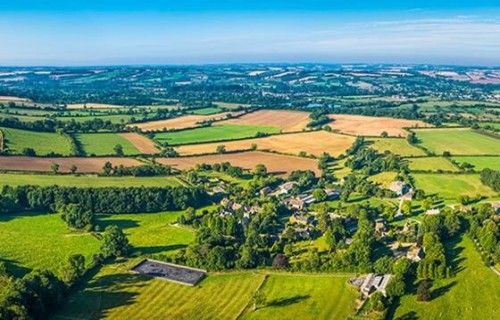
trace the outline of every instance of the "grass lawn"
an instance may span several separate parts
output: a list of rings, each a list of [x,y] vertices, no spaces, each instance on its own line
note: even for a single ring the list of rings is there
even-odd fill
[[[371,145],[371,147],[378,151],[382,153],[385,151],[389,151],[392,153],[399,155],[403,157],[416,156],[420,156],[425,155],[424,151],[416,147],[409,144],[406,139],[394,138],[372,138],[367,140]]]
[[[500,157],[482,157],[478,156],[480,157],[453,157],[453,160],[457,161],[459,163],[463,163],[465,162],[473,165],[474,166],[474,170],[479,171],[484,170],[482,169],[488,168],[498,170],[500,170]]]
[[[29,185],[33,185],[46,186],[55,185],[73,187],[138,187],[142,186],[149,187],[180,186],[184,184],[177,178],[172,176],[163,177],[161,176],[149,177],[101,177],[94,175],[83,175],[79,176],[69,175],[49,175],[13,173],[0,173],[0,186],[8,185],[12,186]]]
[[[354,288],[350,287],[347,281],[352,276],[346,275],[338,275],[288,274],[271,274],[266,281],[261,289],[267,299],[267,305],[254,311],[250,307],[242,319],[345,319],[354,315],[355,301],[357,294]]]
[[[222,140],[234,140],[246,138],[255,137],[258,132],[267,133],[279,133],[280,129],[276,127],[268,126],[240,125],[238,124],[227,124],[223,125],[215,125],[207,127],[191,129],[173,132],[165,132],[156,134],[155,138],[161,142],[166,142],[171,145],[177,145],[201,142],[217,141]]]
[[[69,230],[64,222],[58,214],[37,214],[19,213],[17,214],[6,214],[0,215],[0,260],[6,261],[9,269],[17,275],[22,275],[35,268],[48,269],[57,273],[62,265],[66,262],[69,256],[73,254],[83,254],[89,262],[92,255],[98,253],[100,245],[98,240],[89,233],[85,233],[73,232]]]
[[[429,150],[437,154],[441,154],[445,151],[449,151],[453,155],[500,155],[500,140],[495,138],[480,134],[468,129],[423,129],[421,130],[414,130],[421,141],[421,144]]]
[[[4,128],[0,128],[4,134],[5,144],[12,154],[21,154],[24,148],[30,148],[34,149],[37,155],[45,155],[51,152],[63,155],[70,155],[70,142],[64,137],[56,133],[40,132],[9,128]]]
[[[484,265],[471,240],[463,236],[463,239],[450,249],[454,255],[451,259],[454,270],[458,271],[455,277],[447,279],[435,281],[432,288],[434,298],[428,302],[418,302],[415,295],[409,295],[402,297],[395,312],[393,319],[479,319],[483,320],[490,319],[497,319],[500,312],[500,278],[491,270]]]
[[[483,185],[481,182],[478,174],[436,174],[416,173],[411,175],[414,178],[416,187],[423,190],[428,194],[437,194],[446,199],[451,199],[456,200],[459,195],[465,195],[474,196],[478,194],[489,197],[493,197],[497,194],[493,190],[488,187]]]
[[[123,151],[125,155],[131,155],[140,153],[138,149],[129,141],[125,138],[117,134],[113,133],[93,133],[89,134],[76,134],[75,137],[80,142],[85,153],[88,155],[94,154],[98,156],[105,155],[115,155],[114,147],[119,144],[123,147]]]
[[[369,177],[368,179],[373,182],[379,184],[383,187],[388,189],[391,183],[391,182],[395,181],[397,174],[396,172],[382,172],[375,175]]]
[[[452,162],[447,159],[443,157],[427,157],[425,158],[411,158],[407,159],[409,166],[410,170],[415,170],[436,171],[440,170],[447,171],[460,171]]]
[[[206,108],[197,109],[193,110],[190,110],[189,113],[199,115],[209,115],[218,113],[222,111],[220,108],[216,107],[208,107]]]

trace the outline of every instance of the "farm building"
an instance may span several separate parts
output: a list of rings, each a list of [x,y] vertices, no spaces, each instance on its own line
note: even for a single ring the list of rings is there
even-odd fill
[[[430,209],[425,212],[426,215],[436,215],[440,214],[440,209],[436,208],[434,209]]]
[[[360,288],[361,293],[366,297],[370,296],[375,291],[381,292],[386,297],[386,289],[392,277],[392,274],[377,275],[370,273],[365,277],[363,282]]]
[[[293,187],[297,185],[298,183],[294,181],[290,181],[292,182],[287,182],[280,185],[277,190],[275,194],[278,195],[285,195],[289,193],[293,188]]]
[[[405,195],[410,190],[409,186],[405,183],[401,181],[395,181],[390,184],[389,189],[394,192],[399,196]]]
[[[310,217],[294,214],[289,218],[289,222],[293,224],[298,224],[307,225],[311,223],[312,223],[312,219]]]

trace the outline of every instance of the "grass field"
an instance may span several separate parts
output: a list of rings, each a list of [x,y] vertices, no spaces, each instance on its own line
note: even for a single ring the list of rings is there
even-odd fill
[[[371,138],[367,140],[371,147],[379,152],[383,153],[385,151],[389,151],[397,155],[404,157],[425,155],[424,151],[416,147],[409,144],[406,139],[386,138]]]
[[[143,131],[154,131],[175,130],[191,128],[199,127],[201,122],[217,120],[224,119],[231,115],[236,115],[236,112],[227,112],[223,113],[219,113],[211,115],[186,115],[175,118],[163,120],[151,121],[147,122],[130,124],[129,127],[137,127]]]
[[[280,128],[281,131],[286,132],[290,132],[301,131],[306,128],[310,120],[309,117],[309,113],[298,111],[274,110],[260,110],[258,111],[252,112],[237,118],[223,121],[222,124],[235,124],[255,126],[268,126]]]
[[[492,127],[496,129],[500,129],[500,122],[480,122],[478,123],[480,127],[484,127],[488,126]]]
[[[415,120],[398,119],[385,117],[375,117],[356,115],[331,115],[330,117],[333,121],[330,125],[335,130],[348,134],[366,136],[380,136],[384,131],[388,133],[389,136],[406,136],[407,132],[402,128],[409,127],[425,127],[429,125],[421,121]]]
[[[118,134],[112,133],[92,133],[90,134],[76,134],[75,137],[80,143],[84,151],[88,155],[95,155],[99,156],[106,155],[115,155],[114,147],[119,144],[123,147],[123,151],[125,155],[130,155],[139,154],[139,151],[129,140]]]
[[[243,319],[339,319],[346,319],[354,314],[355,300],[357,295],[356,290],[348,285],[348,280],[351,276],[332,275],[286,274],[271,274],[266,281],[261,290],[265,295],[267,299],[267,305],[255,311],[249,310],[243,317]]]
[[[8,185],[12,186],[29,185],[33,185],[46,186],[55,185],[73,187],[137,187],[141,186],[150,187],[179,186],[184,184],[178,179],[174,177],[101,177],[93,175],[84,175],[80,176],[66,175],[50,175],[11,173],[0,173],[0,186]]]
[[[474,166],[474,170],[479,171],[484,170],[482,169],[488,168],[498,170],[500,170],[500,157],[471,157],[463,156],[465,157],[460,156],[462,157],[453,157],[453,160],[457,161],[458,163],[462,163],[466,162],[473,165]]]
[[[51,152],[63,155],[70,155],[70,142],[64,137],[56,133],[40,132],[8,128],[0,128],[4,135],[5,147],[9,149],[12,154],[21,154],[24,148],[30,148],[34,149],[37,155],[45,155]]]
[[[451,199],[455,200],[460,195],[465,195],[474,196],[478,194],[489,197],[493,197],[497,194],[488,187],[483,185],[480,181],[479,175],[475,174],[432,174],[416,173],[411,175],[415,179],[415,184],[418,189],[423,189],[428,194],[437,194],[446,199]]]
[[[437,154],[441,154],[445,151],[449,151],[453,155],[500,155],[500,140],[480,134],[468,129],[426,129],[422,130],[415,130],[417,136],[421,141],[422,146]]]
[[[391,182],[395,181],[397,174],[396,172],[382,172],[375,175],[369,177],[369,180],[375,183],[380,185],[385,188],[389,188]]]
[[[410,170],[415,170],[436,171],[440,170],[447,171],[459,171],[457,167],[453,165],[451,161],[443,157],[427,157],[423,158],[413,158],[407,159],[409,166]]]
[[[259,132],[266,133],[278,133],[280,128],[269,126],[246,125],[230,124],[226,124],[224,125],[217,125],[194,129],[172,132],[165,132],[156,134],[154,138],[161,142],[166,142],[171,145],[178,145],[192,143],[239,139],[253,137]]]
[[[221,109],[217,107],[209,107],[205,108],[198,109],[192,110],[190,110],[189,113],[197,115],[209,115],[221,112]]]
[[[78,116],[66,117],[68,116],[60,117],[56,117],[57,120],[62,121],[69,121],[73,120],[77,122],[82,122],[91,121],[97,118],[103,121],[109,121],[116,124],[124,122],[124,123],[128,123],[133,116],[134,118],[134,115],[122,114],[113,114],[109,115],[105,115],[95,116],[96,115],[88,116]],[[139,116],[135,115],[136,119]]]
[[[459,319],[473,319],[490,320],[497,319],[500,312],[500,278],[483,264],[479,254],[475,249],[471,240],[465,237],[461,241],[453,245],[450,249],[454,255],[451,257],[453,269],[457,271],[456,276],[448,279],[435,281],[432,288],[435,297],[429,302],[418,302],[415,295],[409,295],[402,297],[398,304],[394,316],[388,319],[448,319],[452,320]]]

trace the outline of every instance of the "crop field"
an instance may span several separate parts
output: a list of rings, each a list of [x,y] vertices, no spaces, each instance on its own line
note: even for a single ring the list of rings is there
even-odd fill
[[[99,242],[95,237],[88,233],[81,233],[71,232],[58,214],[39,214],[17,213],[15,214],[0,214],[0,255],[7,263],[8,268],[17,274],[22,275],[36,268],[41,269],[45,268],[57,273],[59,269],[67,260],[70,255],[79,253],[84,255],[89,262],[91,256],[99,251]]]
[[[119,135],[127,140],[142,154],[154,154],[159,152],[160,151],[156,146],[154,142],[145,136],[142,135],[137,133],[119,133]]]
[[[101,173],[105,163],[109,161],[115,166],[123,165],[127,167],[141,165],[142,163],[137,160],[129,158],[106,157],[92,158],[71,157],[63,158],[46,158],[33,157],[11,156],[7,157],[0,157],[0,170],[9,171],[20,171],[43,172],[50,172],[52,163],[59,164],[59,172],[70,172],[70,167],[76,164],[78,173]]]
[[[119,108],[123,108],[123,106],[107,104],[97,103],[82,103],[78,104],[69,104],[67,105],[67,109],[102,109]]]
[[[410,170],[436,171],[440,170],[445,171],[457,171],[459,170],[452,162],[447,159],[443,157],[426,157],[424,158],[411,158],[407,160],[409,165]]]
[[[232,124],[225,124],[223,125],[214,125],[205,127],[172,132],[163,132],[155,135],[155,139],[161,142],[171,145],[176,145],[214,141],[225,140],[231,140],[255,137],[259,133],[278,133],[280,128],[269,126],[246,125]]]
[[[393,319],[442,319],[446,320],[463,319],[497,319],[500,312],[500,306],[498,302],[500,298],[500,282],[498,276],[484,265],[479,254],[474,247],[473,242],[464,236],[461,241],[453,245],[450,249],[455,254],[451,258],[456,276],[447,279],[435,281],[431,290],[434,296],[430,302],[417,302],[415,294],[403,296],[398,303]]]
[[[445,151],[449,151],[453,155],[500,155],[500,140],[492,137],[477,133],[469,129],[433,129],[415,130],[417,137],[421,142],[421,145],[433,152],[437,154],[441,154]]]
[[[123,147],[123,151],[125,155],[134,155],[140,153],[138,149],[127,139],[123,136],[119,134],[113,133],[91,133],[87,134],[76,134],[75,137],[80,143],[85,154],[90,155],[95,155],[99,156],[106,155],[115,155],[114,147],[119,144]]]
[[[219,123],[222,124],[239,124],[257,126],[270,126],[279,128],[283,132],[290,132],[301,131],[307,128],[307,124],[310,122],[309,113],[305,112],[295,111],[269,110],[261,110],[249,113],[238,118],[227,120]]]
[[[494,169],[496,170],[500,170],[500,156],[498,157],[492,157],[490,156],[486,157],[476,156],[472,157],[466,156],[461,156],[459,157],[453,157],[453,160],[459,163],[465,163],[465,162],[473,165],[475,171],[480,171],[486,168]]]
[[[29,102],[32,101],[26,98],[24,98],[13,96],[0,96],[0,102],[6,101],[8,102],[12,101],[13,102]]]
[[[52,152],[63,155],[70,155],[70,143],[65,137],[56,133],[40,132],[8,128],[0,128],[3,132],[5,145],[4,148],[8,148],[12,154],[21,154],[25,148],[30,148],[34,149],[37,155],[45,155]]]
[[[414,178],[416,187],[424,190],[428,194],[438,194],[445,199],[452,200],[456,200],[459,195],[465,195],[474,196],[478,194],[490,197],[496,196],[496,193],[488,187],[483,185],[480,181],[478,174],[432,174],[416,173],[411,175]]]
[[[333,129],[348,134],[366,136],[380,136],[384,131],[387,132],[389,136],[401,136],[403,137],[407,135],[407,131],[402,128],[411,127],[427,127],[432,125],[430,125],[418,120],[397,119],[384,117],[374,117],[355,115],[333,115],[329,116],[334,120],[330,125]]]
[[[321,173],[317,166],[317,161],[313,159],[303,158],[263,152],[242,152],[244,153],[222,154],[210,155],[191,157],[169,158],[157,158],[157,162],[163,164],[172,166],[173,168],[182,169],[192,168],[197,164],[205,163],[210,164],[225,162],[230,162],[233,166],[237,166],[247,170],[253,170],[257,164],[264,164],[267,168],[268,172],[282,176],[288,176],[292,171],[301,170],[312,170],[318,175]]]
[[[189,145],[177,147],[176,150],[182,155],[188,155],[214,153],[219,145],[224,145],[227,151],[248,150],[252,148],[252,145],[257,145],[257,150],[267,150],[291,154],[298,154],[302,151],[319,157],[322,153],[327,152],[336,157],[345,152],[351,146],[355,139],[351,136],[337,134],[324,131],[314,131],[312,132],[296,133],[270,136],[262,138],[250,139],[235,141],[230,141],[219,143],[213,143]]]
[[[201,122],[208,121],[225,119],[230,115],[236,115],[236,112],[228,112],[224,113],[220,113],[212,115],[186,115],[175,118],[164,120],[151,121],[147,122],[130,124],[129,127],[137,127],[143,131],[156,131],[175,130],[192,128],[199,127]]]
[[[394,154],[402,156],[402,157],[419,156],[425,155],[424,151],[408,143],[406,139],[388,138],[371,138],[366,140],[370,145],[374,149],[382,153],[386,151],[389,151]]]
[[[357,294],[356,290],[348,285],[348,279],[353,276],[345,275],[330,275],[326,274],[322,275],[306,274],[271,274],[265,282],[261,290],[267,298],[267,305],[254,311],[250,307],[241,319],[309,319],[313,320],[320,319],[346,319],[354,315],[355,301]]]
[[[158,176],[152,177],[101,177],[94,175],[83,175],[79,176],[69,175],[53,175],[14,173],[0,173],[0,187],[7,185],[11,186],[30,185],[48,186],[55,185],[66,187],[124,187],[138,187],[142,186],[149,187],[180,186],[184,184],[181,181],[175,177],[171,176],[165,177]]]

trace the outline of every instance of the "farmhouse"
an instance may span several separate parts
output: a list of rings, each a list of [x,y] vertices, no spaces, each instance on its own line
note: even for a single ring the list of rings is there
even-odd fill
[[[309,193],[305,193],[293,198],[288,202],[288,206],[290,209],[303,210],[306,206],[315,202],[316,200],[313,196],[313,195]]]
[[[386,297],[386,289],[392,277],[391,274],[380,275],[376,275],[370,272],[365,278],[360,288],[361,293],[366,297],[370,296],[373,292],[377,291],[381,292]]]
[[[409,191],[409,189],[408,185],[401,181],[395,181],[390,184],[389,189],[394,192],[399,196],[401,196],[405,194]]]

